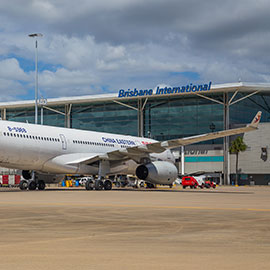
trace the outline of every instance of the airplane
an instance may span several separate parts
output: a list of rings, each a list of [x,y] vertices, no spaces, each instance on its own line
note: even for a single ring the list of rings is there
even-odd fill
[[[107,177],[111,175],[122,174],[131,174],[151,184],[171,185],[176,179],[178,175],[178,171],[174,163],[175,159],[170,149],[182,146],[232,135],[234,135],[256,130],[260,121],[261,115],[260,110],[249,125],[243,127],[215,132],[183,138],[168,140],[160,142],[153,139],[140,137],[73,129],[17,122],[0,120],[0,166],[22,170],[22,175],[27,180],[22,180],[20,184],[21,189],[35,190],[37,188],[41,190],[45,189],[45,181],[41,179],[37,180],[31,176],[31,171],[47,174],[73,174],[90,175],[95,176],[86,182],[86,190],[108,190],[112,189],[112,183]]]

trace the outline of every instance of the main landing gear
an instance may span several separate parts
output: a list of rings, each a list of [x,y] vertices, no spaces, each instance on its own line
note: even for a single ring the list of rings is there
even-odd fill
[[[103,190],[101,189],[107,190],[111,190],[112,188],[112,182],[108,179],[90,179],[92,180],[87,180],[87,183],[86,181],[85,186],[86,190]]]
[[[44,190],[46,186],[45,182],[43,180],[39,180],[36,182],[35,180],[31,180],[27,181],[28,180],[22,180],[19,185],[19,188],[22,190],[36,190],[36,189],[40,190]]]
[[[96,179],[91,179],[86,182],[85,186],[86,190],[94,190],[92,189],[99,190],[103,190],[101,189],[107,190],[111,190],[112,188],[112,183],[109,179],[105,179],[105,177],[110,171],[110,164],[108,160],[101,160],[99,163],[98,178]]]

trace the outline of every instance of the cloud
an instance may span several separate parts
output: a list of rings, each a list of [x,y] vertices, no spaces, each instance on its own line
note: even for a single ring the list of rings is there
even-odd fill
[[[0,77],[3,79],[7,79],[12,80],[10,79],[21,80],[28,80],[29,78],[27,74],[20,68],[19,63],[16,58],[10,58],[8,59],[7,59],[0,61]]]
[[[28,37],[29,33],[40,32],[44,34],[43,38],[38,39],[38,49],[40,73],[39,78],[40,90],[45,97],[54,96],[114,92],[121,88],[151,88],[161,83],[172,85],[187,83],[191,80],[195,83],[211,80],[215,83],[238,81],[239,77],[243,81],[270,82],[269,70],[270,64],[270,18],[268,14],[270,2],[265,0],[232,0],[224,1],[208,0],[204,1],[194,0],[114,0],[110,1],[98,0],[79,0],[75,1],[57,0],[14,0],[12,1],[1,1],[0,10],[0,78],[3,84],[0,89],[17,87],[18,91],[11,91],[8,96],[12,99],[21,98],[21,91],[26,94],[25,98],[33,98],[28,93],[33,93],[34,81],[34,40]]]

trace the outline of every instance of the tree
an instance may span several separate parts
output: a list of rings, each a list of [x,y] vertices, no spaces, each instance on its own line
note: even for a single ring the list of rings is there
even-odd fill
[[[238,137],[233,141],[232,142],[229,150],[230,152],[231,153],[236,154],[236,185],[238,185],[238,171],[239,173],[238,166],[239,152],[244,152],[247,148],[247,146],[244,142],[242,137]]]

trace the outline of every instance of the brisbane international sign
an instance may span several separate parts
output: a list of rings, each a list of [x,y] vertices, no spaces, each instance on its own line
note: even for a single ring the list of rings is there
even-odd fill
[[[124,89],[119,90],[118,96],[119,98],[130,97],[140,97],[158,95],[162,95],[179,94],[193,92],[202,92],[209,91],[211,88],[212,83],[211,81],[207,84],[200,84],[194,85],[191,83],[187,85],[183,86],[175,87],[165,87],[163,88],[157,87],[155,91],[152,89],[148,89],[142,90],[144,89],[137,90],[136,88],[133,90],[127,89],[129,90],[122,90]]]

